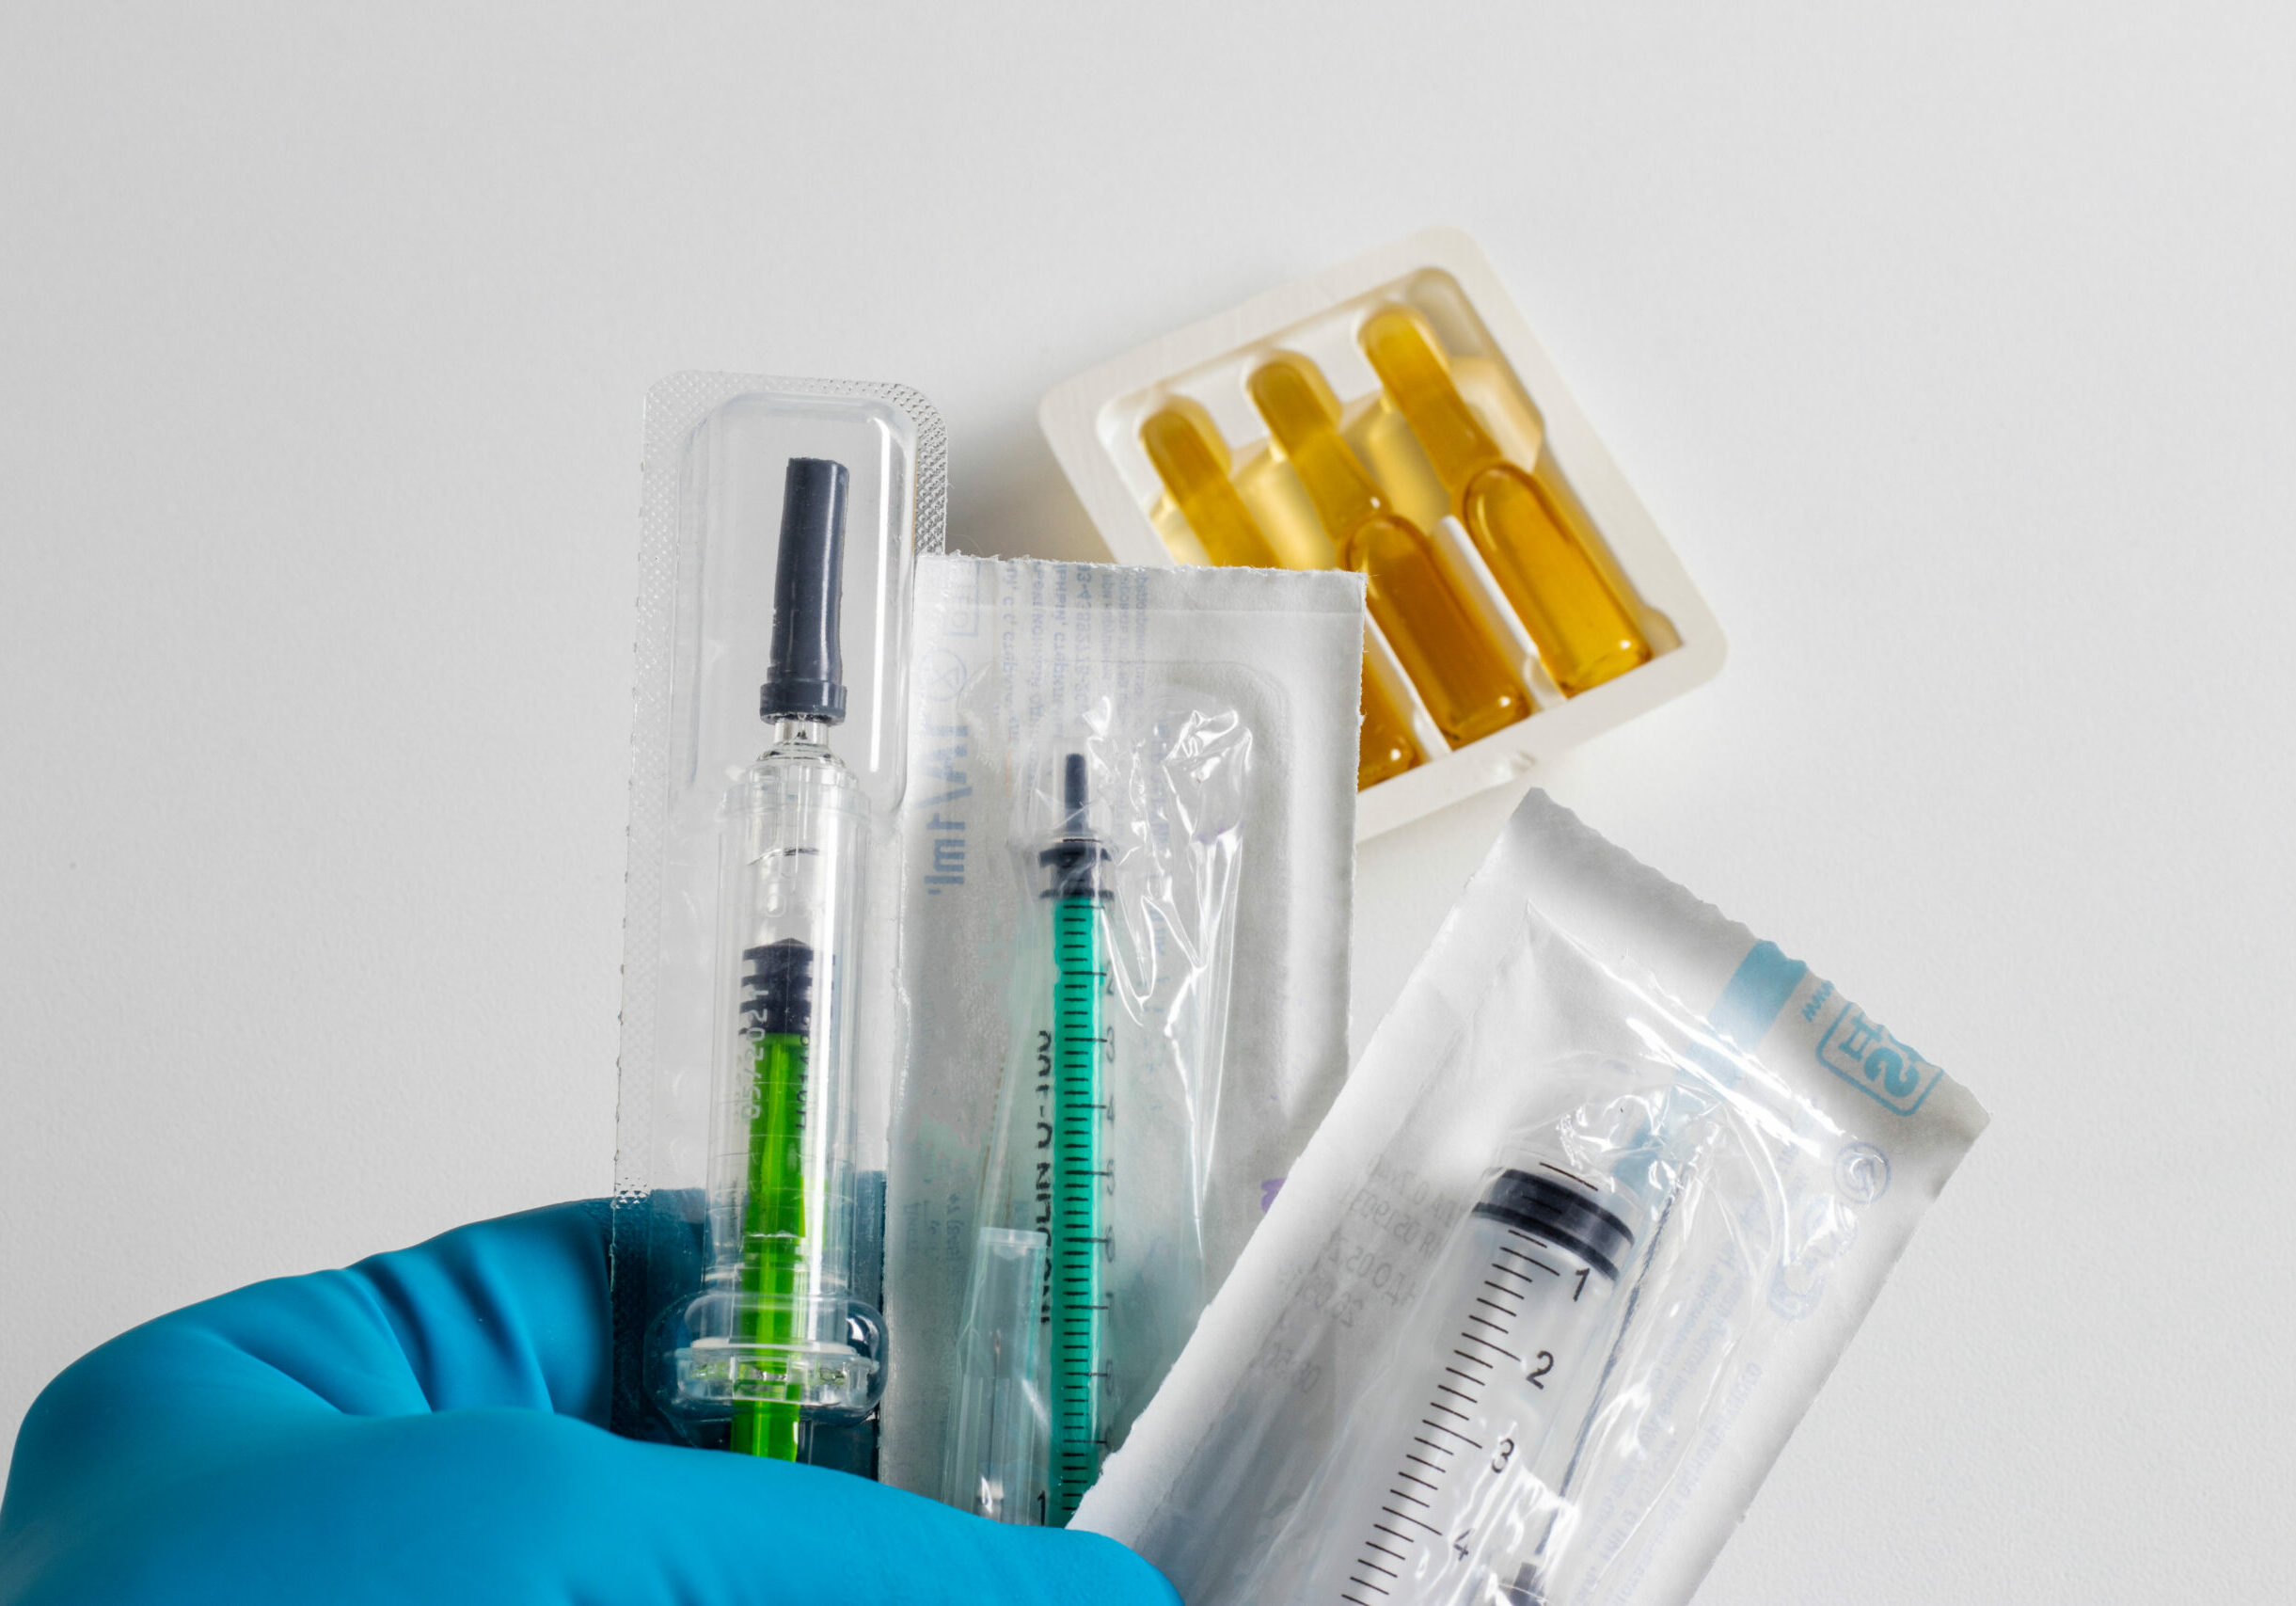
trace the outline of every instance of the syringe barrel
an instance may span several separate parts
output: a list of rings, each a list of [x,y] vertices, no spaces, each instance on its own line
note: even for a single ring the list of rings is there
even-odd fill
[[[1457,1606],[1502,1598],[1555,1516],[1549,1452],[1569,1438],[1560,1417],[1587,1408],[1586,1390],[1636,1240],[1615,1195],[1550,1164],[1528,1159],[1488,1177],[1472,1210],[1455,1230],[1400,1337],[1395,1364],[1342,1443],[1347,1464],[1335,1468],[1322,1555],[1307,1591],[1275,1598],[1361,1606]]]
[[[721,867],[719,1008],[702,1292],[686,1312],[689,1341],[677,1354],[679,1397],[689,1406],[732,1406],[740,1448],[748,1406],[775,1407],[784,1451],[793,1439],[796,1408],[865,1409],[881,1385],[880,1368],[851,1343],[854,1321],[873,1327],[876,1313],[853,1307],[855,1093],[853,996],[858,971],[866,807],[854,777],[817,743],[818,728],[799,725],[743,775],[728,803]]]

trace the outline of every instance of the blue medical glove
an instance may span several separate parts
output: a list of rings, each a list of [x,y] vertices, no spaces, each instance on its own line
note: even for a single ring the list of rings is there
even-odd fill
[[[94,1350],[49,1385],[23,1424],[0,1512],[0,1601],[11,1606],[422,1602],[429,1606],[777,1606],[1008,1602],[1037,1606],[1178,1606],[1155,1569],[1110,1540],[1080,1533],[1001,1526],[842,1472],[619,1439],[603,1428],[610,1388],[605,1206],[576,1203],[478,1224],[346,1269],[258,1284],[152,1321]]]

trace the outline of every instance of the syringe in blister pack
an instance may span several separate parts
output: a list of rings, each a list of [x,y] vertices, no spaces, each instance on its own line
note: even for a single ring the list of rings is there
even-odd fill
[[[875,1312],[852,1298],[854,1098],[853,1020],[866,812],[857,779],[826,743],[846,711],[838,629],[847,470],[835,461],[797,457],[788,463],[775,581],[770,662],[759,711],[774,732],[769,749],[745,772],[728,806],[720,900],[725,980],[715,1078],[703,1290],[683,1312],[686,1341],[674,1352],[677,1403],[691,1414],[731,1413],[730,1449],[773,1459],[797,1460],[808,1413],[865,1413],[882,1391],[881,1339]]]
[[[1589,1409],[1588,1388],[1637,1245],[1637,1202],[1552,1160],[1525,1161],[1493,1175],[1443,1253],[1397,1350],[1399,1369],[1348,1450],[1327,1513],[1327,1556],[1303,1601],[1349,1606],[1545,1606],[1544,1574],[1559,1516],[1546,1454],[1564,1413]]]

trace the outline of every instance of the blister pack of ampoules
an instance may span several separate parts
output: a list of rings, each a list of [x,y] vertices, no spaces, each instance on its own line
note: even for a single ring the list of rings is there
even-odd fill
[[[1686,1601],[1986,1117],[1973,1097],[1829,983],[1630,858],[1533,791],[1449,918],[1155,1399],[1083,1504],[1076,1523],[1128,1542],[1166,1572],[1192,1606],[1552,1606]]]
[[[905,919],[915,1028],[893,1132],[884,1312],[902,1338],[883,1409],[883,1478],[1002,1521],[1063,1524],[1146,1405],[1339,1089],[1346,1063],[1346,984],[1361,586],[1352,576],[1135,568],[945,557],[919,565]]]
[[[900,386],[689,373],[663,382],[648,395],[611,1284],[615,1350],[612,1425],[623,1433],[870,1472],[893,1338],[880,1314],[887,1131],[910,1017],[900,965],[900,811],[906,790],[910,599],[916,558],[941,549],[947,471],[942,426],[925,398]]]
[[[1479,245],[1456,229],[1433,229],[1282,286],[1101,363],[1050,390],[1039,413],[1047,441],[1117,562],[1351,570],[1366,576],[1370,618],[1362,667],[1359,837],[1392,829],[1511,777],[1691,689],[1719,671],[1725,645],[1719,624]]]

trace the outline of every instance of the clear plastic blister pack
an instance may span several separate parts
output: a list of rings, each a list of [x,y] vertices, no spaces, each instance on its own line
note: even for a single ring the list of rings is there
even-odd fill
[[[914,554],[940,549],[946,478],[942,424],[923,397],[900,387],[689,374],[664,382],[649,395],[612,1275],[615,1341],[613,1425],[626,1433],[869,1471],[887,1351],[879,1304],[886,1129],[907,1015],[899,967],[899,840],[894,829],[906,781],[908,628]]]
[[[1338,1089],[1345,1068],[1345,951],[1352,851],[1353,667],[1360,654],[1361,590],[1350,576],[1161,570],[946,558],[920,567],[913,778],[907,803],[909,978],[917,1025],[894,1128],[886,1287],[888,1321],[921,1342],[905,1348],[884,1406],[884,1478],[1005,1521],[1063,1522],[1155,1389]]]
[[[1968,1094],[1818,978],[1616,851],[1534,792],[1438,938],[1160,1395],[1080,1514],[1080,1523],[1128,1541],[1164,1569],[1191,1602],[1496,1605],[1686,1600],[1985,1116]]]

